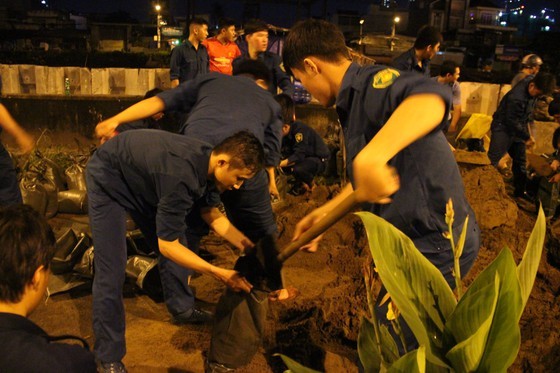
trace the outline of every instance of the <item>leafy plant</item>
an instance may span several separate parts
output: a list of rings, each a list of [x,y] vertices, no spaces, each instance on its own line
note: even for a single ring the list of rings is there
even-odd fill
[[[366,273],[366,283],[368,291],[368,302],[371,318],[363,316],[358,339],[358,353],[365,372],[422,372],[426,371],[487,372],[505,372],[516,358],[520,344],[519,321],[532,289],[543,249],[546,226],[544,214],[541,207],[521,262],[517,266],[509,249],[502,250],[492,263],[480,273],[463,296],[458,262],[465,241],[467,220],[456,246],[452,236],[448,235],[455,257],[456,297],[439,270],[422,255],[408,237],[382,218],[367,212],[356,213],[363,221],[368,237],[369,245],[379,275],[393,302],[419,342],[420,348],[400,356],[396,344],[387,327],[378,323],[375,316],[370,276]],[[451,202],[447,207],[446,220],[451,233],[454,219]],[[308,372],[294,365],[288,365],[291,373]]]

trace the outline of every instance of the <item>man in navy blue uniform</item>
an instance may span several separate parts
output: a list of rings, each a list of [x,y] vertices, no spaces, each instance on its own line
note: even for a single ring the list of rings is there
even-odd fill
[[[237,190],[226,191],[220,195],[228,217],[236,227],[254,242],[267,235],[276,235],[277,229],[270,198],[270,180],[274,180],[274,168],[278,166],[281,156],[280,151],[282,123],[280,106],[266,89],[270,80],[270,73],[264,64],[259,61],[248,60],[239,65],[234,76],[215,73],[209,73],[175,89],[163,92],[156,97],[141,101],[97,126],[96,133],[102,140],[113,136],[115,128],[120,124],[147,117],[161,111],[171,109],[182,110],[190,114],[181,131],[187,137],[200,139],[214,145],[231,134],[246,128],[257,137],[264,147],[266,156],[265,163],[268,172],[261,171]],[[197,231],[192,230],[188,231],[190,247],[197,247],[204,230],[199,227]],[[182,297],[192,299],[192,293],[186,292]],[[249,344],[258,348],[259,342]],[[251,357],[253,352],[247,352]]]
[[[526,193],[527,172],[526,167],[526,146],[534,144],[534,138],[531,133],[529,126],[532,119],[536,97],[545,94],[551,94],[556,84],[554,76],[548,73],[539,73],[535,76],[531,75],[516,84],[503,98],[493,116],[491,127],[492,135],[488,152],[488,156],[492,164],[497,168],[501,158],[508,152],[513,161],[512,168],[514,180],[514,197],[522,199],[532,199]]]
[[[402,71],[415,71],[427,77],[430,77],[430,60],[436,55],[440,48],[443,38],[440,32],[435,27],[426,25],[419,30],[413,47],[399,56],[395,58],[392,65],[396,68]]]
[[[77,336],[51,336],[27,318],[45,298],[50,270],[50,264],[56,250],[53,232],[44,218],[28,205],[17,205],[4,208],[0,210],[0,291],[0,371],[5,372],[96,373],[96,366],[94,355],[87,349],[87,343]],[[83,347],[77,344],[54,343],[62,340],[73,340],[81,343]]]
[[[188,137],[157,130],[137,130],[125,132],[108,141],[99,148],[89,161],[87,171],[90,222],[95,249],[95,275],[93,285],[93,325],[96,338],[95,351],[105,370],[125,371],[121,361],[125,353],[124,312],[122,297],[122,287],[125,278],[126,256],[126,212],[130,214],[154,249],[159,252],[158,264],[167,305],[171,310],[175,303],[174,292],[183,293],[183,282],[175,279],[186,279],[187,275],[177,270],[180,266],[205,274],[212,275],[235,291],[250,291],[251,285],[235,271],[216,267],[205,261],[190,250],[186,238],[186,217],[195,202],[205,199],[209,189],[213,188],[219,192],[238,188],[262,169],[264,158],[262,146],[257,138],[246,131],[230,136],[216,146]],[[241,251],[253,245],[249,239],[235,228],[215,206],[208,205],[200,211],[204,219],[214,230]]]
[[[192,80],[199,75],[209,73],[209,58],[207,49],[202,43],[208,36],[208,22],[202,18],[194,18],[189,23],[188,29],[189,33],[188,39],[182,44],[174,48],[171,53],[170,62],[170,75],[171,87],[173,88],[184,82]]]
[[[295,114],[295,106],[293,100],[285,94],[281,94],[274,97],[282,108],[283,122],[282,132],[283,136],[282,141],[282,159],[279,166],[285,174],[294,175],[295,183],[290,192],[291,194],[298,195],[311,191],[313,187],[313,181],[316,175],[325,171],[330,152],[327,146],[320,135],[313,129],[304,123],[297,121]]]
[[[233,61],[233,74],[236,75],[236,70],[243,61],[250,60],[258,60],[264,63],[271,73],[271,82],[268,89],[275,96],[279,87],[283,93],[293,97],[294,91],[294,87],[289,76],[284,70],[282,66],[282,62],[280,56],[267,50],[268,46],[269,30],[269,26],[261,20],[253,20],[246,23],[244,30],[244,36],[247,43],[247,50],[244,54]]]
[[[355,189],[358,202],[368,202],[364,208],[387,220],[409,237],[420,251],[440,270],[449,284],[453,286],[453,254],[449,242],[442,234],[448,230],[445,220],[446,203],[452,198],[455,211],[455,221],[462,222],[470,216],[464,250],[461,260],[461,273],[466,274],[473,264],[479,250],[479,232],[474,213],[466,199],[460,174],[453,155],[441,130],[447,116],[450,96],[444,87],[416,73],[401,72],[382,66],[359,66],[351,61],[341,32],[332,24],[319,20],[307,20],[298,23],[291,29],[284,46],[284,64],[314,97],[327,107],[335,105],[344,133],[347,156],[347,169],[351,182],[333,199],[312,212],[298,223],[294,235],[294,239],[328,213]],[[318,239],[306,246],[311,252],[317,249]],[[386,313],[378,306],[378,318],[386,321]],[[457,224],[453,233],[457,238],[464,224]],[[411,333],[406,343],[411,347],[416,343]]]

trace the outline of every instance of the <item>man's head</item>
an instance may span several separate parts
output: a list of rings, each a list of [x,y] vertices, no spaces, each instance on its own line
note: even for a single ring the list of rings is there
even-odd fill
[[[245,39],[247,43],[250,52],[252,51],[256,53],[265,52],[268,47],[268,33],[269,27],[264,21],[260,20],[251,20],[245,25],[244,30]]]
[[[554,90],[556,86],[556,81],[555,76],[549,73],[539,72],[531,81],[529,84],[528,89],[529,94],[533,97],[536,97],[542,95],[551,95]]]
[[[247,59],[234,66],[233,71],[234,76],[240,75],[247,76],[253,79],[260,86],[264,89],[267,90],[272,80],[271,76],[271,72],[261,60],[255,60]]]
[[[333,106],[337,93],[329,80],[328,74],[323,74],[319,65],[329,65],[334,68],[344,67],[344,72],[351,60],[342,32],[333,24],[323,20],[308,19],[294,24],[285,40],[283,51],[283,57],[284,67],[293,74],[296,79],[300,80],[304,87],[325,106]]]
[[[218,25],[218,37],[221,41],[234,42],[237,36],[235,22],[232,18],[220,18]]]
[[[294,102],[291,97],[287,95],[282,93],[275,96],[275,100],[280,104],[282,116],[283,124],[282,131],[282,135],[285,136],[289,134],[290,129],[291,125],[295,120],[296,116],[295,115],[295,106]]]
[[[44,295],[48,281],[48,270],[55,251],[55,240],[52,230],[44,218],[29,206],[24,204],[0,209],[0,259],[0,303],[17,304],[25,301],[26,313],[31,313]]]
[[[537,55],[535,54],[531,54],[524,56],[521,62],[521,66],[523,70],[524,70],[529,74],[537,74],[540,70],[540,68],[543,63],[542,59]]]
[[[189,39],[194,40],[200,43],[205,40],[208,36],[208,23],[205,19],[198,17],[194,17],[189,23],[188,30],[189,28]]]
[[[426,25],[421,28],[418,32],[414,45],[415,50],[420,53],[422,59],[432,59],[436,54],[439,51],[441,43],[443,42],[443,38],[441,32],[435,27]]]
[[[225,139],[213,149],[209,168],[219,190],[222,192],[226,190],[237,189],[242,185],[244,181],[251,178],[264,167],[264,151],[262,145],[255,135],[247,131],[241,131]]]
[[[440,72],[440,78],[446,83],[452,83],[456,81],[457,81],[460,76],[460,68],[454,61],[450,60],[445,60],[442,64]]]

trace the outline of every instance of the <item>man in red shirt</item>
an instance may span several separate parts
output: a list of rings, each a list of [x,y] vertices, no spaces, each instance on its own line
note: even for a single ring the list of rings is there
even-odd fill
[[[210,61],[209,68],[210,71],[217,72],[229,75],[232,75],[232,61],[241,55],[240,50],[235,42],[236,34],[235,20],[228,18],[222,18],[219,22],[219,31],[216,36],[205,40],[203,44],[207,49]]]

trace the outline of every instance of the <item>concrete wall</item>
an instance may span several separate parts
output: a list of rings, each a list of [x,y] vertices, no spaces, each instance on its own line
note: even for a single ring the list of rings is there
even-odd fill
[[[0,74],[3,84],[2,91],[4,95],[65,95],[65,79],[69,79],[70,87],[70,95],[86,96],[96,95],[143,96],[147,90],[155,88],[165,89],[170,88],[169,69],[100,68],[96,69],[73,67],[52,67],[32,65],[0,65]]]

